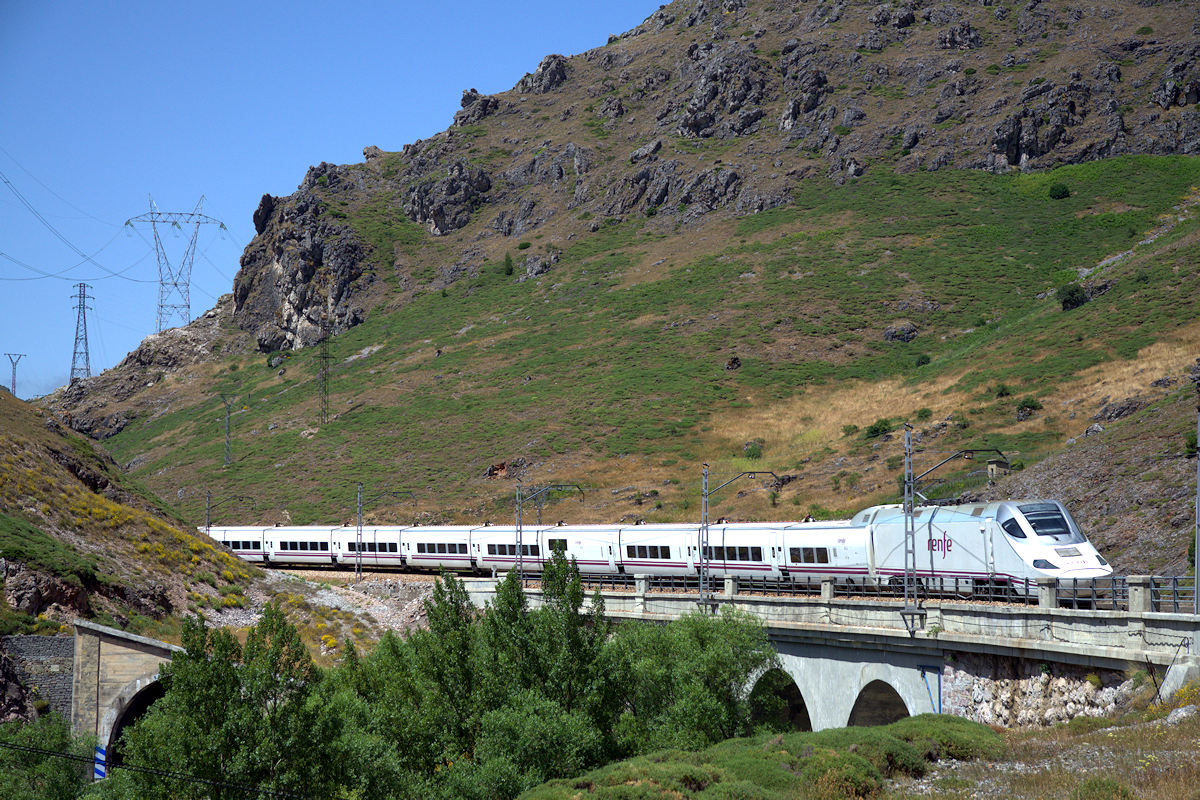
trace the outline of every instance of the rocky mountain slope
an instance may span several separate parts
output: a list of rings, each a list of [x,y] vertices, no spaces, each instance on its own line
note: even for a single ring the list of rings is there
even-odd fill
[[[485,96],[469,88],[450,128],[392,154],[367,146],[364,164],[311,167],[294,196],[264,198],[253,216],[258,235],[246,250],[234,290],[235,318],[265,352],[313,344],[324,326],[338,333],[355,324],[385,293],[372,290],[381,278],[403,289],[448,284],[535,235],[545,240],[517,266],[529,278],[553,269],[557,252],[611,218],[656,213],[660,224],[699,229],[715,212],[742,215],[784,205],[797,184],[818,175],[839,183],[871,170],[1037,169],[1131,153],[1200,153],[1200,22],[1191,3],[1023,3],[843,2],[773,3],[768,0],[676,0],[606,45],[572,57],[551,54],[507,92]],[[411,220],[437,240],[435,245],[412,229]]]
[[[253,521],[334,521],[349,514],[355,486],[416,489],[417,501],[386,506],[382,519],[478,520],[511,516],[513,479],[586,483],[587,501],[550,512],[577,520],[694,519],[701,461],[720,473],[770,469],[780,477],[732,489],[720,513],[755,519],[850,511],[895,494],[901,422],[913,422],[929,458],[963,447],[995,447],[1028,464],[1062,453],[1002,490],[1070,496],[1098,537],[1140,565],[1180,566],[1186,468],[1141,468],[1183,448],[1183,404],[1170,405],[1200,344],[1200,158],[1200,52],[1195,11],[1186,3],[899,3],[891,5],[677,0],[604,46],[573,57],[550,55],[510,91],[488,96],[468,89],[450,128],[392,154],[367,146],[362,164],[313,166],[291,197],[263,197],[232,293],[192,325],[150,337],[116,369],[66,388],[43,402],[75,429],[101,438],[124,466],[192,518],[202,515],[204,488],[258,499]],[[1161,406],[1174,431],[1152,453],[1138,434],[1083,436],[1092,422],[1133,432]],[[1131,477],[1095,466],[1124,460],[1139,486],[1106,505],[1092,495]],[[967,468],[949,476],[947,491],[981,491],[981,479]],[[226,410],[233,434],[231,463],[223,457]],[[1131,514],[1139,499],[1164,513]],[[328,364],[312,345],[329,335]],[[1072,286],[1081,304],[1062,302]]]

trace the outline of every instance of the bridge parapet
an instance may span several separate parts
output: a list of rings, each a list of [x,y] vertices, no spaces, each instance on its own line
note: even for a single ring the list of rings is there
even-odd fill
[[[820,596],[771,596],[739,594],[736,579],[728,578],[718,601],[763,619],[773,640],[824,645],[835,642],[842,646],[933,656],[954,653],[971,653],[1116,670],[1151,665],[1169,670],[1164,690],[1173,691],[1200,674],[1200,616],[1151,611],[1151,579],[1130,578],[1129,610],[1094,610],[1059,608],[1054,586],[1040,586],[1038,606],[929,599],[924,606],[928,614],[925,629],[910,634],[900,614],[904,601],[885,597],[858,599],[835,597],[832,579],[822,586]],[[603,591],[606,613],[613,620],[638,619],[664,622],[696,610],[700,599],[697,593],[654,591],[645,576],[635,576],[633,591]],[[467,580],[466,585],[475,605],[482,607],[494,596],[495,580]],[[540,591],[528,590],[530,605],[541,605]]]

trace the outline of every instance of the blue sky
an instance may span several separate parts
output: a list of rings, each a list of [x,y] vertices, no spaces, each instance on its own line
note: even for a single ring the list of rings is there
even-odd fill
[[[608,35],[635,27],[660,4],[652,1],[458,3],[163,3],[35,2],[0,0],[0,175],[0,284],[0,353],[26,353],[17,368],[17,395],[26,398],[49,392],[68,380],[76,337],[75,283],[89,283],[88,337],[92,374],[114,365],[155,329],[159,272],[148,225],[129,231],[123,222],[149,211],[149,195],[161,211],[191,212],[204,195],[204,213],[227,224],[201,227],[191,281],[191,316],[199,316],[230,288],[242,251],[254,233],[250,217],[262,194],[290,195],[312,163],[357,163],[366,144],[392,150],[448,127],[465,87],[487,93],[507,90],[548,53],[575,54],[604,44]],[[166,229],[163,241],[169,259],[178,265],[188,240]],[[7,388],[11,375],[9,360],[0,355],[0,379]]]

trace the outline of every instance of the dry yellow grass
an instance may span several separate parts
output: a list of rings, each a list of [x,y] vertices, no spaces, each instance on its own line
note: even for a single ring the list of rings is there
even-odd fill
[[[1118,399],[1146,393],[1151,381],[1164,376],[1169,376],[1181,381],[1200,354],[1200,320],[1178,329],[1161,340],[1141,350],[1135,359],[1103,363],[1086,371],[1075,380],[1063,384],[1055,399],[1066,406],[1094,410],[1100,407],[1104,398]]]

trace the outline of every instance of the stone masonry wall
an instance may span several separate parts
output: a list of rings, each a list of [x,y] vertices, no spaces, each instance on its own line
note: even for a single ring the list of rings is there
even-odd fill
[[[71,710],[74,651],[74,638],[66,636],[4,636],[3,647],[13,659],[19,676],[24,685],[39,699],[47,701],[51,709],[70,719]]]
[[[1067,721],[1076,716],[1105,716],[1129,698],[1136,684],[1120,672],[972,654],[957,654],[945,664],[942,674],[942,711],[990,725],[1027,727],[1046,726]]]

